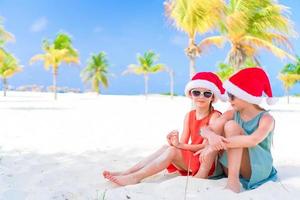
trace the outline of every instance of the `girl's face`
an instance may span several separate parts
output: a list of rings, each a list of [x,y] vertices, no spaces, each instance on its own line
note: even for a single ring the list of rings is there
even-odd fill
[[[229,101],[232,107],[235,111],[239,111],[248,106],[249,104],[249,103],[241,99],[230,93],[227,93],[229,98]]]
[[[214,96],[210,89],[203,88],[195,88],[190,91],[191,95],[191,97],[193,101],[196,106],[204,109],[208,109],[210,107],[210,103],[214,100]]]

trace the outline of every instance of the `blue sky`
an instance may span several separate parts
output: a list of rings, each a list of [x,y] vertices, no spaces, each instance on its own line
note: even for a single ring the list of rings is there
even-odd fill
[[[96,1],[78,0],[0,0],[0,14],[4,19],[4,25],[6,29],[14,34],[17,42],[7,44],[7,49],[15,55],[24,67],[23,72],[16,75],[9,80],[9,84],[15,87],[32,84],[48,86],[52,84],[52,76],[50,72],[45,70],[41,62],[32,65],[28,64],[29,59],[34,55],[42,52],[41,47],[42,40],[48,38],[52,40],[59,31],[68,32],[72,37],[74,47],[79,50],[81,63],[79,66],[73,65],[62,65],[59,70],[58,85],[79,88],[83,90],[90,86],[83,84],[79,75],[91,53],[106,52],[109,60],[109,70],[113,75],[109,75],[109,88],[100,91],[104,94],[143,94],[144,90],[143,76],[129,75],[124,76],[120,74],[132,63],[136,63],[136,54],[151,49],[160,55],[160,63],[164,63],[175,71],[175,93],[183,95],[184,87],[189,78],[188,67],[189,62],[183,51],[187,43],[187,38],[185,34],[175,29],[165,18],[163,8],[163,0],[132,0],[128,1],[114,0],[105,1],[101,0]],[[265,51],[261,51],[259,58],[263,66],[269,73],[274,94],[278,96],[284,94],[282,84],[277,78],[278,73],[289,60],[281,60]],[[225,58],[228,51],[228,46],[222,49],[212,48],[197,59],[197,71],[216,71],[218,62],[222,62]],[[167,73],[150,74],[149,87],[149,93],[164,93],[169,92],[169,78]],[[299,34],[300,26],[300,1],[294,0],[281,0],[278,2],[291,8],[291,18],[295,23],[295,29]],[[300,39],[291,39],[297,54],[300,54]],[[291,93],[300,93],[300,83],[292,89]]]

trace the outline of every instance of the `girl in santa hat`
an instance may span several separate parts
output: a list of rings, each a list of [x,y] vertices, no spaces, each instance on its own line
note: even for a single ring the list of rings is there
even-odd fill
[[[272,104],[275,102],[273,97],[269,80],[267,75],[263,69],[259,68],[247,68],[238,72],[229,78],[224,84],[224,88],[226,89],[231,105],[233,109],[226,112],[212,124],[208,127],[201,130],[201,135],[208,140],[209,145],[195,154],[200,154],[200,161],[210,164],[206,157],[212,152],[225,150],[219,160],[223,167],[225,173],[228,177],[227,188],[235,192],[240,192],[240,181],[245,189],[253,189],[270,180],[276,180],[277,171],[273,166],[273,161],[271,153],[271,147],[275,121],[269,112],[259,106],[263,98],[263,92],[267,97],[267,103]]]
[[[201,72],[196,74],[186,86],[185,90],[185,94],[190,97],[196,108],[185,115],[183,132],[179,141],[179,136],[178,131],[172,131],[167,136],[168,145],[164,146],[154,153],[127,170],[122,172],[116,172],[104,171],[103,176],[109,180],[121,186],[139,183],[143,179],[162,171],[167,168],[169,172],[177,171],[183,175],[189,174],[204,178],[214,173],[215,165],[212,161],[210,166],[201,165],[198,154],[197,156],[193,155],[196,151],[204,148],[206,144],[199,132],[200,128],[208,125],[221,115],[221,113],[213,108],[212,104],[218,99],[225,100],[226,95],[220,79],[214,73],[208,72]],[[213,159],[213,153],[207,159]],[[190,144],[187,143],[191,140]]]

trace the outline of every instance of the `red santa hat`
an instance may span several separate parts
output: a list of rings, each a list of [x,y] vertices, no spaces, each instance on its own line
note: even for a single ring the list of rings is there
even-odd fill
[[[226,101],[227,99],[227,95],[225,94],[225,90],[223,87],[222,81],[220,79],[217,75],[211,72],[200,72],[196,74],[195,74],[191,80],[191,81],[188,82],[185,88],[185,92],[186,96],[191,97],[190,91],[195,88],[206,88],[212,91],[215,97],[215,99],[219,99],[223,101]]]
[[[239,71],[230,77],[229,80],[224,83],[224,87],[228,93],[230,93],[237,97],[250,103],[256,104],[260,104],[263,98],[263,94],[264,92],[267,97],[266,101],[270,105],[274,104],[277,100],[276,98],[273,98],[272,91],[269,79],[266,73],[262,68],[256,67],[254,68],[249,68],[243,69]]]

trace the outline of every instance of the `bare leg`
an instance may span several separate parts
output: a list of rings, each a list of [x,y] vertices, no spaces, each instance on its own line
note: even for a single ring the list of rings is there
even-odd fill
[[[153,161],[155,159],[165,151],[167,150],[169,146],[168,145],[164,145],[158,150],[152,154],[148,156],[141,161],[136,164],[130,168],[124,171],[116,172],[107,171],[103,171],[103,175],[106,179],[107,178],[110,176],[129,175],[127,174],[133,173],[139,170],[149,163]]]
[[[224,136],[224,129],[225,125],[228,121],[225,119],[220,120],[222,119],[218,120],[213,124],[214,125],[210,127],[214,133],[218,134],[219,135]]]
[[[251,176],[251,169],[249,156],[248,149],[246,148],[232,148],[227,150],[228,158],[228,180],[226,188],[227,188],[237,193],[240,192],[240,186],[239,177],[240,173],[244,178],[250,178]],[[234,121],[232,120],[226,123],[224,129],[226,138],[227,138],[238,135],[243,135],[244,133],[243,129]]]
[[[200,167],[198,171],[195,175],[195,177],[200,178],[208,178],[209,170],[210,172],[211,167],[213,164],[218,154],[218,151],[212,151],[209,156],[207,160],[205,162],[201,163]],[[228,122],[224,119],[222,120],[217,121],[211,129],[217,134],[223,136],[224,134],[224,128],[226,122]]]
[[[109,177],[109,180],[117,184],[122,186],[127,185],[135,184],[139,182],[143,179],[147,177],[151,176],[163,170],[169,165],[173,163],[178,167],[182,169],[187,170],[187,167],[183,161],[182,155],[180,150],[174,147],[170,147],[166,150],[159,156],[151,162],[139,170],[133,173],[127,175],[113,176]]]
[[[205,160],[205,162],[200,163],[200,167],[198,171],[195,175],[196,178],[202,178],[204,179],[208,178],[209,173],[212,166],[215,160],[217,155],[218,155],[218,151],[215,151],[211,152],[208,158],[208,159]]]

